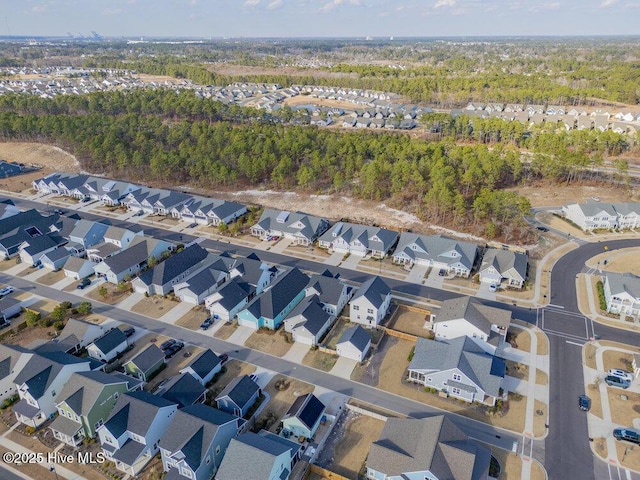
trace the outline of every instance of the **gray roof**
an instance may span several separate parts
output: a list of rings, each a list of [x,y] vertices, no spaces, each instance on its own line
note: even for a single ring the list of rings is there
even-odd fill
[[[58,343],[68,347],[67,350],[77,345],[87,334],[88,330],[93,327],[96,331],[103,330],[102,326],[90,323],[85,321],[72,318],[69,318],[65,326],[58,336],[55,340]],[[93,341],[96,337],[87,340]]]
[[[138,353],[126,363],[132,362],[137,368],[143,372],[146,372],[154,366],[161,360],[164,360],[165,355],[161,349],[155,344],[151,344],[146,348]]]
[[[309,429],[312,429],[313,427],[324,412],[326,407],[319,399],[309,392],[308,394],[298,396],[283,418],[283,421],[292,417],[296,417],[304,425]]]
[[[409,370],[443,371],[457,369],[463,373],[476,385],[489,395],[497,397],[505,374],[505,365],[504,361],[487,353],[468,337],[464,336],[444,341],[438,341],[418,338]]]
[[[443,322],[458,319],[464,319],[482,331],[488,334],[493,324],[505,329],[509,327],[512,315],[511,311],[485,305],[473,297],[465,296],[447,300],[443,302],[440,310],[435,317],[435,322]]]
[[[31,351],[18,345],[13,345],[0,343],[0,380],[5,378],[10,375],[13,371],[17,362],[23,354],[32,354]]]
[[[315,336],[319,334],[329,321],[332,315],[323,310],[323,306],[319,301],[317,294],[309,297],[306,297],[286,316],[285,321],[299,316],[300,322],[295,328],[302,327],[308,331],[311,335]]]
[[[89,371],[87,372],[77,372],[72,374],[69,379],[60,392],[57,398],[59,402],[65,402],[78,416],[87,415],[94,406],[104,387],[108,385],[119,384],[124,384],[128,387],[130,381],[136,382],[137,381],[123,375],[115,374],[108,374],[101,371]]]
[[[216,292],[222,297],[217,301],[221,306],[228,310],[230,310],[235,307],[248,297],[248,295],[256,289],[248,283],[243,281],[241,276],[236,278],[224,285]]]
[[[27,384],[29,392],[36,399],[42,396],[61,371],[68,365],[85,363],[89,366],[89,359],[81,359],[62,352],[38,352],[32,356],[19,374],[15,378],[14,383],[18,385]]]
[[[206,391],[205,387],[201,385],[199,381],[195,379],[191,373],[182,373],[184,374],[174,376],[164,387],[161,396],[179,405],[180,408],[194,404]]]
[[[508,276],[514,278],[518,276],[523,280],[526,278],[527,266],[528,259],[527,255],[507,250],[497,249],[488,249],[484,255],[483,258],[480,272],[492,266],[504,277]]]
[[[0,298],[0,313],[2,313],[6,310],[11,308],[18,304],[22,304],[21,300],[11,296],[7,296]]]
[[[123,331],[117,328],[113,328],[113,329],[94,341],[93,343],[102,353],[106,354],[112,351],[126,341],[127,338]]]
[[[400,476],[404,473],[430,471],[437,479],[478,480],[487,478],[491,454],[490,450],[470,439],[450,420],[442,415],[421,419],[388,418],[379,439],[372,444],[367,460],[367,467],[390,476]]]
[[[255,255],[246,258],[238,259],[233,267],[240,275],[243,281],[251,285],[256,286],[266,269],[274,273],[278,270],[274,267],[270,267],[263,262]]]
[[[218,283],[223,278],[229,274],[229,270],[225,263],[221,260],[214,260],[211,265],[206,267],[198,273],[187,278],[183,283],[188,284],[188,290],[194,294],[199,295],[205,292]],[[209,253],[209,256],[212,260],[217,256]]]
[[[177,411],[174,416],[166,434],[160,439],[160,447],[172,453],[180,451],[185,455],[184,461],[195,471],[200,465],[207,451],[217,435],[218,427],[233,422],[237,422],[238,418],[209,406],[199,404],[186,407]]]
[[[13,406],[13,412],[18,413],[27,417],[28,418],[32,418],[41,411],[40,409],[29,404],[27,400],[24,398],[17,403]]]
[[[104,263],[116,274],[143,263],[148,260],[152,250],[152,239],[139,237],[140,239],[138,242],[132,241],[129,247],[111,256],[104,259]]]
[[[79,273],[83,266],[88,263],[92,265],[92,267],[95,266],[95,263],[83,258],[72,256],[68,258],[63,267],[63,269],[75,273]]]
[[[113,458],[122,462],[128,465],[132,465],[138,458],[142,452],[146,447],[146,445],[135,441],[131,439],[128,439],[121,448],[116,450],[113,454]]]
[[[640,202],[625,202],[623,203],[614,203],[613,206],[616,211],[619,215],[626,216],[634,213],[640,215]]]
[[[208,252],[198,244],[194,244],[179,252],[174,254],[145,272],[139,276],[138,280],[142,282],[146,285],[156,285],[161,286],[167,284],[186,271],[196,266],[208,256]]]
[[[371,340],[370,334],[363,328],[359,325],[357,325],[346,329],[340,338],[337,343],[338,345],[344,343],[351,343],[355,347],[361,352],[364,352],[368,345]]]
[[[103,223],[84,219],[81,219],[76,222],[74,227],[68,235],[78,238],[87,239],[90,244],[94,244],[103,239],[110,226]],[[87,238],[90,233],[94,238]]]
[[[634,275],[630,273],[625,273],[623,274],[611,272],[605,272],[604,275],[609,286],[609,289],[612,295],[614,295],[626,292],[634,298],[639,299],[640,297],[640,277]]]
[[[138,435],[145,436],[149,428],[152,424],[157,414],[159,409],[176,405],[175,403],[160,396],[153,395],[144,391],[137,391],[123,394],[119,397],[112,411],[104,425],[115,438],[120,437],[124,432],[129,431]]]
[[[60,415],[51,423],[50,427],[51,429],[62,433],[71,437],[75,435],[82,427],[82,424],[62,415]]]
[[[578,204],[578,206],[586,217],[590,217],[598,215],[603,212],[611,216],[616,216],[617,214],[615,209],[613,205],[608,203],[600,202],[587,202],[582,204]]]
[[[191,361],[188,365],[201,379],[206,377],[214,368],[218,366],[221,362],[220,358],[210,349],[206,349]]]
[[[273,284],[246,307],[251,312],[256,319],[262,317],[273,319],[281,313],[284,309],[306,286],[310,278],[295,267],[284,274]]]
[[[312,242],[317,236],[321,234],[328,225],[328,221],[323,218],[317,217],[301,212],[291,212],[269,209],[265,209],[258,222],[254,227],[259,227],[266,231],[274,230],[305,238]]]
[[[315,291],[323,304],[333,305],[337,305],[343,291],[345,284],[337,276],[335,277],[328,271],[326,271],[322,274],[318,274],[312,275],[308,284],[307,289],[311,289]]]
[[[342,222],[337,222],[319,238],[319,241],[332,242],[341,237],[346,243],[350,244],[357,240],[367,249],[386,252],[390,249],[397,240],[399,235],[398,232],[378,227]]]
[[[251,432],[247,432],[231,440],[219,469],[216,474],[216,480],[264,480],[273,469],[276,458],[287,452],[292,452],[293,448],[283,443],[275,441],[271,438],[256,434]],[[287,475],[291,472],[287,471]]]
[[[372,304],[378,309],[384,302],[391,289],[379,276],[373,276],[363,283],[357,291],[352,299],[352,302],[361,297],[365,297]]]
[[[401,253],[414,260],[417,258],[447,264],[460,263],[470,270],[473,266],[477,251],[477,245],[472,243],[457,240],[441,235],[431,235],[431,236],[416,234],[408,232],[403,232],[401,236],[395,251],[394,257]],[[454,257],[449,254],[454,252],[458,255]]]
[[[252,397],[256,394],[260,388],[248,375],[242,375],[244,376],[234,378],[216,398],[216,401],[224,397],[228,397],[232,401],[240,408],[244,408]]]
[[[42,259],[46,258],[53,262],[66,258],[71,256],[71,252],[63,247],[59,247],[43,255]]]

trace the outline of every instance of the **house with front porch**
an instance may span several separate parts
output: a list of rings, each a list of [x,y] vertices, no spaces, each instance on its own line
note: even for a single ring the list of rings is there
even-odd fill
[[[36,428],[54,415],[57,410],[56,406],[57,396],[74,372],[91,371],[91,362],[88,358],[82,359],[63,352],[56,351],[54,352],[36,352],[30,359],[14,380],[20,399],[13,409],[18,421],[32,427]]]
[[[103,362],[109,362],[117,357],[125,351],[128,347],[128,339],[122,330],[118,328],[113,328],[87,346],[87,352],[90,357]]]
[[[287,432],[285,435],[295,438],[303,437],[309,440],[313,438],[319,426],[326,407],[316,396],[311,393],[298,396],[288,410],[282,419],[283,432]]]
[[[584,231],[588,231],[596,229],[614,229],[618,227],[618,215],[613,205],[608,203],[596,202],[589,202],[581,204],[575,203],[562,206],[562,212],[566,218],[575,224]]]
[[[479,272],[480,282],[498,286],[504,282],[507,287],[515,288],[519,289],[523,288],[528,272],[528,257],[526,254],[499,249],[489,248],[484,254]]]
[[[629,273],[623,273],[605,272],[603,276],[603,288],[608,312],[636,318],[640,316],[640,277]]]
[[[400,236],[393,258],[394,263],[410,266],[416,264],[444,270],[449,274],[467,278],[473,268],[478,252],[478,246],[472,243],[457,240],[441,235],[425,235],[403,232]]]
[[[251,234],[260,238],[265,239],[271,236],[283,236],[288,239],[293,240],[295,244],[307,246],[312,244],[320,235],[326,231],[329,226],[328,220],[323,218],[317,217],[301,212],[294,212],[265,209],[258,222],[251,227]]]
[[[207,349],[203,351],[186,365],[186,366],[179,370],[179,373],[189,373],[203,386],[207,385],[222,368],[222,360],[212,350]]]
[[[209,254],[208,260],[209,264],[198,272],[195,272],[181,282],[174,285],[174,291],[177,297],[182,301],[197,305],[204,303],[206,298],[215,292],[230,279],[231,273],[231,269],[236,260],[228,256]]]
[[[128,392],[142,389],[142,382],[118,373],[108,374],[101,371],[73,373],[58,396],[59,401],[56,406],[58,411],[58,416],[49,427],[55,438],[73,447],[78,446],[86,438],[94,438],[97,430],[106,420],[120,395]]]
[[[369,255],[374,258],[383,259],[398,240],[399,236],[398,232],[378,227],[342,222],[337,222],[323,234],[318,238],[318,247],[330,249],[336,252],[347,253],[363,257]]]
[[[374,328],[378,326],[386,316],[389,310],[391,299],[391,289],[382,278],[376,276],[371,277],[357,290],[350,303],[350,321],[354,323],[364,325],[370,328]]]
[[[160,396],[154,395],[144,391],[121,394],[106,422],[97,429],[102,450],[108,460],[114,462],[117,469],[128,475],[137,476],[158,452],[160,440],[167,431],[178,409],[178,405]]]
[[[422,385],[429,388],[433,388],[450,396],[470,403],[479,402],[485,405],[492,406],[503,396],[502,387],[506,366],[504,360],[487,353],[475,342],[467,336],[462,336],[457,338],[442,340],[431,340],[424,338],[418,338],[412,359],[408,369],[408,381]]]
[[[242,418],[246,415],[262,393],[260,386],[251,378],[247,374],[239,377],[234,378],[215,399],[217,408],[228,413]]]
[[[71,354],[76,353],[90,344],[95,340],[105,334],[107,329],[102,325],[72,318],[69,318],[65,325],[56,338],[50,342],[59,345],[59,350]]]

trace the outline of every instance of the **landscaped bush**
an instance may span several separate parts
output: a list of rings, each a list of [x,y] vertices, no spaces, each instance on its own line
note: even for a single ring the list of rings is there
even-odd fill
[[[25,317],[26,325],[30,327],[36,325],[40,319],[41,317],[41,313],[30,310],[26,310],[24,315]]]
[[[408,360],[409,362],[412,361],[415,351],[415,345],[411,350],[408,356]]]
[[[602,281],[598,281],[596,285],[597,287],[598,294],[600,307],[601,310],[605,311],[607,310],[607,306],[606,301],[604,290],[604,286]]]
[[[56,321],[53,325],[55,329],[59,331],[63,329],[65,325],[66,324],[62,321]]]

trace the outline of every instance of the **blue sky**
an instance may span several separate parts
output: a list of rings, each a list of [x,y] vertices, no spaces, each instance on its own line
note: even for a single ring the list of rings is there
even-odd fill
[[[24,0],[20,1],[0,0],[0,35],[47,36],[97,32],[104,36],[271,37],[347,36],[351,37],[515,35],[590,35],[639,34],[640,0]]]

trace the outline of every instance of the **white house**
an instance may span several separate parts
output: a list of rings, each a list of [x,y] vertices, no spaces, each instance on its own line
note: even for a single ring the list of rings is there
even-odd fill
[[[614,314],[620,314],[637,318],[640,313],[640,278],[630,273],[619,274],[621,273],[606,272],[604,276],[604,291],[607,307],[607,311]]]
[[[17,345],[11,345],[0,343],[0,402],[10,398],[17,393],[17,388],[15,384],[15,379],[35,353]]]
[[[337,222],[322,235],[318,240],[318,246],[322,248],[331,248],[334,252],[348,253],[360,256],[370,255],[375,258],[384,258],[393,245],[397,242],[399,236],[398,232],[377,227],[341,222]]]
[[[306,297],[284,318],[284,327],[285,331],[292,333],[293,341],[313,346],[318,344],[320,340],[330,327],[334,321],[335,317],[324,310],[317,295]]]
[[[377,327],[387,314],[391,300],[391,290],[387,284],[378,276],[374,276],[361,285],[353,297],[350,303],[350,321],[370,327]]]
[[[196,357],[186,366],[179,370],[179,374],[190,373],[200,384],[204,386],[212,380],[216,373],[220,372],[222,365],[221,359],[210,349],[206,349]]]
[[[102,336],[90,344],[87,348],[87,352],[90,357],[104,362],[108,362],[115,358],[126,350],[128,346],[128,341],[126,336],[120,328],[113,328]]]
[[[562,210],[566,218],[575,224],[584,231],[588,231],[596,229],[614,229],[618,227],[618,214],[612,204],[597,202],[589,202],[582,204],[575,203],[563,206]]]
[[[527,255],[507,250],[495,249],[488,249],[484,254],[481,266],[479,270],[480,282],[495,285],[500,285],[504,280],[507,286],[515,288],[522,288],[527,277],[528,263],[528,259]]]
[[[368,332],[359,325],[347,328],[336,344],[336,351],[338,356],[347,358],[362,362],[366,356],[371,346],[371,337]]]

